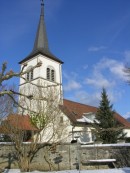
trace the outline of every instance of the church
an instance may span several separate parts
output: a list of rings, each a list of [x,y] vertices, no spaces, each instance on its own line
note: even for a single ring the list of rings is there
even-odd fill
[[[32,97],[37,96],[40,101],[41,94],[44,99],[43,103],[47,106],[45,102],[47,96],[52,99],[54,103],[58,105],[60,110],[59,114],[57,114],[59,122],[57,123],[61,126],[66,123],[65,131],[66,133],[63,132],[62,140],[65,142],[70,142],[73,140],[78,138],[78,141],[82,144],[88,144],[94,142],[94,136],[92,132],[92,125],[94,122],[96,112],[98,108],[90,105],[81,104],[70,100],[64,99],[63,93],[62,78],[62,69],[63,61],[57,57],[50,51],[48,43],[48,39],[46,29],[44,18],[44,5],[42,2],[41,7],[40,19],[37,30],[33,48],[31,52],[28,56],[23,59],[19,62],[22,71],[23,69],[28,72],[20,79],[19,92],[25,95],[28,95],[28,99],[22,96],[18,99],[21,105],[27,109],[22,113],[30,116],[30,110],[36,111],[42,107],[43,110],[43,105],[40,105],[37,101],[37,99],[33,100]],[[125,120],[122,116],[115,112],[115,117],[118,122],[123,125],[125,133],[127,133],[127,137],[130,137],[130,123]],[[38,63],[41,64],[36,68],[32,68]],[[24,124],[28,124],[29,118],[27,118]],[[40,141],[44,142],[45,138]],[[40,86],[44,86],[41,90]],[[49,135],[47,132],[47,138]],[[48,94],[49,91],[49,96]]]

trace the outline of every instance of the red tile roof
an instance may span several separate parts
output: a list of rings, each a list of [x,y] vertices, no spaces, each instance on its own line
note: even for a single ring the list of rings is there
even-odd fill
[[[7,128],[6,124],[11,127],[11,126],[19,130],[27,130],[36,131],[38,130],[31,122],[29,115],[22,115],[16,114],[12,114],[8,116],[3,122],[0,128],[0,132],[4,131],[8,131],[6,130],[10,128]]]
[[[61,110],[67,115],[71,122],[75,123],[76,121],[76,119],[78,119],[82,117],[83,113],[87,113],[91,112],[96,113],[98,109],[97,107],[87,105],[79,103],[65,99],[63,101],[63,106],[61,106]],[[130,122],[127,121],[127,120],[117,113],[116,112],[114,116],[115,118],[115,119],[125,127],[128,128],[130,128]]]

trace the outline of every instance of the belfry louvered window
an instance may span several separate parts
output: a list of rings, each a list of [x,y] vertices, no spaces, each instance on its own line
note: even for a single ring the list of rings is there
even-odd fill
[[[27,70],[28,71],[30,72],[27,72],[26,77],[27,80],[30,81],[33,79],[33,70],[31,70],[32,66],[29,66]]]
[[[32,70],[30,75],[32,75],[30,77],[32,81],[33,78],[33,70]]]
[[[47,79],[50,80],[50,68],[47,68]]]
[[[48,67],[46,71],[47,80],[54,82],[55,80],[55,69],[54,71],[53,67]]]
[[[51,70],[51,81],[55,81],[55,71],[53,70]]]

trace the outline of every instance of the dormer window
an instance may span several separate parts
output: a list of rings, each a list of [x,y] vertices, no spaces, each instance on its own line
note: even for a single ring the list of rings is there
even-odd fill
[[[33,67],[31,66],[30,66],[27,68],[28,69],[26,70],[30,72],[26,72],[28,73],[26,74],[26,78],[29,82],[30,81],[33,79],[33,71],[34,70],[29,71],[29,70]]]
[[[47,79],[48,80],[54,82],[55,80],[55,69],[54,71],[53,67],[48,67],[46,71]]]

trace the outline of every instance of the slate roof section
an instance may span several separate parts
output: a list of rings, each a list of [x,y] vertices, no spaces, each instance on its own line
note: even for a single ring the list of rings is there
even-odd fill
[[[91,112],[96,113],[98,109],[98,108],[93,106],[87,105],[72,101],[65,99],[63,101],[63,106],[62,104],[61,109],[70,120],[71,122],[76,123],[76,120],[82,117],[84,113],[88,113]],[[129,122],[119,114],[117,113],[116,112],[114,116],[116,120],[120,123],[126,128],[130,128],[130,122]]]
[[[19,64],[23,63],[28,60],[29,60],[35,56],[39,54],[45,55],[46,56],[53,60],[54,60],[62,64],[63,62],[58,58],[50,52],[49,48],[47,35],[46,30],[46,28],[44,20],[44,8],[42,3],[41,8],[41,13],[38,27],[35,40],[33,49],[31,53],[25,58],[21,61],[20,60]]]

